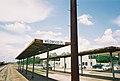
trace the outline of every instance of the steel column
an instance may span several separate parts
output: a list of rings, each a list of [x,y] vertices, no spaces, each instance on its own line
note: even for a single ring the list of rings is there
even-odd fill
[[[22,61],[22,73],[24,69],[24,58]]]
[[[49,65],[48,67],[49,61],[49,48],[47,48],[47,58],[46,67],[47,65],[46,70],[46,77],[48,77],[49,69]]]
[[[28,63],[28,58],[26,58],[26,73],[27,75]]]
[[[22,60],[20,60],[20,72],[22,69]]]
[[[64,72],[66,72],[66,58],[64,56]]]
[[[80,56],[81,68],[81,75],[83,75],[83,66],[82,68],[83,65],[82,60],[82,56]]]
[[[19,63],[20,63],[18,59],[18,71],[19,69]]]
[[[120,62],[120,53],[118,53],[118,58],[119,60],[118,61]]]
[[[55,70],[55,57],[54,59],[54,72]]]
[[[112,69],[113,80],[114,79],[115,79],[114,67],[112,56],[112,52],[110,52],[110,58]]]
[[[34,78],[34,68],[35,60],[35,56],[33,56],[33,63],[32,74],[32,78]]]
[[[19,61],[19,72],[20,70],[20,59]]]
[[[23,60],[23,71],[24,69],[24,58]]]
[[[70,23],[71,29],[71,81],[79,81],[79,73],[78,60],[78,42],[77,29],[77,9],[76,2],[77,4],[76,0],[70,0],[70,21],[71,25]]]

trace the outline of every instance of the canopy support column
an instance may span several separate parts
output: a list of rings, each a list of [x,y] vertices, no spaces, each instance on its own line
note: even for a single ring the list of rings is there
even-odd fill
[[[64,56],[64,72],[66,72],[66,58]]]
[[[28,58],[26,58],[26,73],[27,75],[28,67]]]
[[[19,69],[19,63],[20,63],[18,59],[18,71]]]
[[[82,56],[80,56],[81,68],[81,75],[83,75],[83,66],[82,68],[83,65],[82,60]]]
[[[33,63],[32,74],[32,78],[34,78],[34,70],[35,58],[35,54],[33,57]]]
[[[54,59],[54,72],[55,70],[55,57]]]
[[[23,58],[22,65],[22,73],[24,70],[24,60]]]
[[[71,33],[71,81],[79,81],[79,74],[78,59],[78,43],[77,28],[77,7],[76,2],[77,4],[76,0],[70,0],[70,19]]]
[[[119,58],[118,62],[120,62],[120,53],[118,53],[118,60]]]
[[[110,58],[112,69],[113,80],[114,79],[115,79],[114,67],[112,56],[112,52],[110,52]]]
[[[49,69],[49,48],[47,48],[47,58],[46,67],[47,65],[46,70],[46,77],[48,77]]]
[[[20,60],[20,71],[22,71],[22,60]]]

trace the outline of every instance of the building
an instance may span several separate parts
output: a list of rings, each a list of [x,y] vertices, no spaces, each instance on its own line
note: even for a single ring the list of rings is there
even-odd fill
[[[59,61],[55,61],[55,67],[58,68],[56,67],[60,68],[64,68],[65,67],[69,69],[71,68],[71,57],[66,57],[68,58],[60,58],[60,60]],[[90,70],[92,67],[92,66],[96,64],[96,59],[90,59],[88,55],[86,55],[82,57],[82,62],[83,68],[88,69],[86,70]],[[80,62],[81,57],[79,55],[79,69],[81,66],[81,60]],[[54,66],[54,61],[50,61],[49,64],[53,66]],[[65,66],[64,64],[65,61]]]

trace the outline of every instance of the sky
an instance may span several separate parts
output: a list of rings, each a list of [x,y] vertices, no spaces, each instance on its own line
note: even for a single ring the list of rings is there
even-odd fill
[[[70,41],[70,0],[0,0],[0,61],[4,61],[6,62],[11,61],[15,61],[15,57],[19,55],[26,47],[26,46],[30,44],[30,42],[36,38],[41,39],[48,39],[55,40]],[[120,0],[77,0],[77,13],[78,43],[79,51],[81,51],[96,48],[110,46],[120,46],[120,4],[119,6]],[[59,50],[52,51],[54,52],[61,53],[65,51],[66,52],[70,52],[70,46],[67,47]]]

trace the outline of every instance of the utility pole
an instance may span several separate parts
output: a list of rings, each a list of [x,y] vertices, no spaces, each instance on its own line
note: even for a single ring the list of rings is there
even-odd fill
[[[78,59],[78,43],[77,28],[77,9],[76,2],[77,4],[76,0],[70,0],[70,20],[71,34],[71,81],[79,81],[79,74]]]

